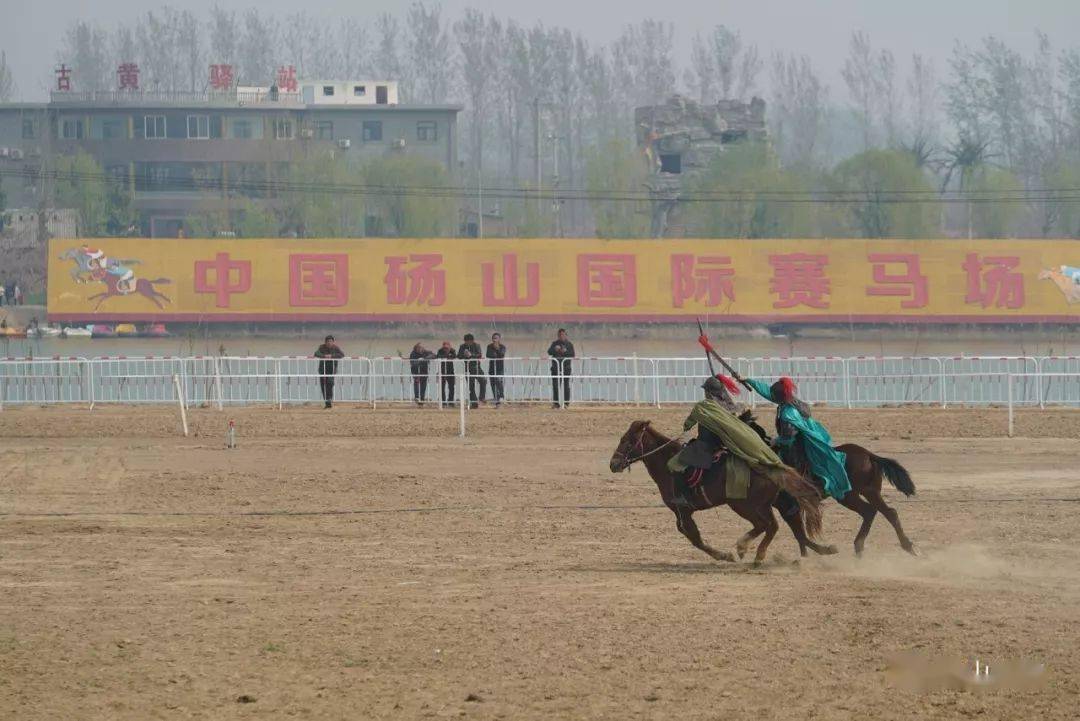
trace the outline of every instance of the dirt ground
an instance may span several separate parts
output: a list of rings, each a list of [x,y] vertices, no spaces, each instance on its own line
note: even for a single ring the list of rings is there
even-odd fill
[[[711,561],[680,536],[643,468],[615,476],[606,468],[618,437],[635,417],[677,432],[686,409],[482,409],[469,415],[469,437],[459,440],[454,411],[346,407],[191,411],[192,437],[181,437],[175,408],[7,409],[0,412],[0,719],[278,718],[685,719],[1074,719],[1080,694],[1080,522],[1080,411],[1023,411],[1017,416],[1017,438],[1006,439],[1004,410],[820,410],[837,441],[862,443],[907,465],[920,491],[912,500],[886,492],[924,556],[907,557],[884,519],[878,518],[862,560],[850,551],[858,518],[830,501],[825,508],[825,538],[841,547],[840,555],[802,559],[786,528],[777,537],[765,567]],[[929,659],[1035,660],[1046,665],[1041,687],[1022,690],[911,690],[886,671],[898,651]],[[724,508],[696,515],[706,540],[728,549],[747,526]],[[227,419],[237,420],[239,448],[223,448]]]

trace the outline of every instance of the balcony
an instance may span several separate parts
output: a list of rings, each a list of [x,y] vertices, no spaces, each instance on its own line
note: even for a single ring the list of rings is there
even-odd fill
[[[106,107],[250,107],[273,108],[277,107],[296,108],[304,107],[299,92],[235,91],[87,91],[83,92],[53,91],[49,94],[52,105],[65,106]]]

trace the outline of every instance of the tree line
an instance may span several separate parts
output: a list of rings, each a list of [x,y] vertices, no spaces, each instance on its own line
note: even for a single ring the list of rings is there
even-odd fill
[[[1045,34],[1036,33],[1035,51],[1026,54],[991,36],[970,44],[957,41],[943,67],[918,54],[900,55],[875,45],[867,33],[853,32],[835,89],[807,56],[781,51],[767,53],[733,29],[722,25],[692,34],[687,63],[681,68],[673,24],[652,19],[626,25],[612,43],[598,46],[570,28],[519,22],[470,9],[450,19],[438,4],[421,1],[366,22],[354,17],[319,19],[303,11],[278,17],[254,8],[239,12],[215,6],[205,17],[166,6],[107,28],[79,19],[67,29],[58,59],[73,67],[76,90],[113,88],[119,62],[138,62],[143,89],[205,90],[209,64],[233,64],[239,84],[269,85],[280,65],[294,65],[300,78],[374,78],[400,81],[402,103],[463,103],[460,167],[454,181],[471,188],[542,188],[552,192],[552,203],[519,203],[492,195],[485,207],[513,216],[522,234],[552,233],[555,209],[566,234],[639,235],[648,232],[646,169],[635,143],[634,107],[662,102],[676,90],[701,103],[763,96],[768,102],[769,147],[743,147],[719,157],[706,174],[687,182],[692,193],[789,189],[791,194],[689,205],[680,232],[699,235],[837,235],[1080,236],[1080,49],[1054,49]],[[895,191],[920,191],[919,202],[898,202]],[[619,200],[573,197],[578,190],[603,197],[618,193]]]

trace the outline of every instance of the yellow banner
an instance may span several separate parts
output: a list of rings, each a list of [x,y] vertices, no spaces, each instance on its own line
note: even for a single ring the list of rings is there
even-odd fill
[[[489,319],[532,321],[611,320],[642,321],[686,320],[698,316],[742,322],[1080,322],[1080,243],[1069,241],[995,240],[956,241],[782,240],[360,239],[338,240],[133,239],[51,240],[48,282],[48,315],[54,321],[237,321]]]

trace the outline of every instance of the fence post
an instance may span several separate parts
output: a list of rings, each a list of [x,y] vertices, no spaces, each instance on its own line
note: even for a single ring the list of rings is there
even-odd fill
[[[215,389],[217,400],[217,407],[218,411],[223,411],[223,403],[221,377],[220,366],[220,358],[214,355],[215,385]]]
[[[179,375],[175,374],[173,376],[173,383],[179,404],[183,430],[183,433],[186,438],[189,435],[186,414],[186,402]]]
[[[375,363],[374,359],[369,359],[369,376],[368,380],[369,398],[372,410],[376,408],[375,379]]]
[[[946,378],[945,363],[943,359],[938,359],[940,376],[941,394],[941,399],[942,409],[947,408],[947,399]]]
[[[654,392],[654,400],[657,409],[661,409],[660,384],[659,370],[655,359],[649,359],[652,367],[652,372]]]
[[[850,387],[850,375],[848,359],[842,359],[842,361],[844,372],[844,391],[847,409],[852,409],[852,403]]]
[[[457,375],[459,415],[459,437],[464,438],[466,435],[466,410],[467,404],[466,400],[465,383],[466,376],[463,372]]]
[[[634,379],[634,405],[636,406],[640,405],[640,384],[638,360],[637,354],[635,351],[632,356],[632,364]]]
[[[95,404],[94,383],[93,364],[88,360],[84,359],[86,364],[86,370],[88,393],[89,409],[93,411]]]
[[[1013,376],[1010,372],[1007,376],[1008,419],[1008,437],[1011,438],[1014,436],[1014,406],[1013,383]]]

